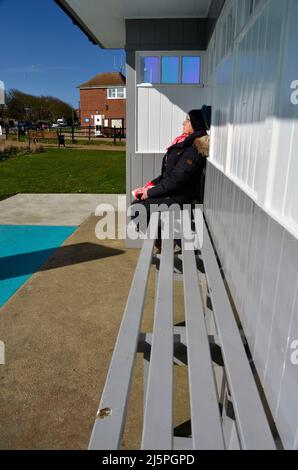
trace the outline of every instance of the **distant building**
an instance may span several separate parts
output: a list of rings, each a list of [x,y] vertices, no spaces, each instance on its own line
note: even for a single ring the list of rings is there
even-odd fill
[[[107,127],[125,127],[126,101],[126,80],[124,75],[118,71],[111,73],[106,73],[98,74],[86,82],[78,86],[80,90],[80,121],[82,126],[90,125],[92,126],[101,125]]]

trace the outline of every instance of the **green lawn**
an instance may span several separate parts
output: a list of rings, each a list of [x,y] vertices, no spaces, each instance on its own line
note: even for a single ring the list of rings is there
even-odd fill
[[[12,157],[0,162],[0,199],[9,194],[24,193],[125,193],[125,151],[103,151],[67,149],[61,149],[48,149],[44,152],[39,154],[31,154]]]

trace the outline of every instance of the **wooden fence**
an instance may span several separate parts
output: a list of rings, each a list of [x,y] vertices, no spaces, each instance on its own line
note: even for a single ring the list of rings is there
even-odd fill
[[[40,140],[44,139],[49,140],[57,140],[57,136],[64,136],[65,142],[76,143],[87,141],[96,141],[102,139],[111,139],[115,145],[119,142],[126,138],[126,129],[124,128],[97,126],[93,126],[80,126],[79,127],[73,126],[53,128],[38,129],[30,128],[23,130],[19,128],[13,128],[5,127],[5,134],[7,140],[12,137],[19,139],[17,140],[29,139],[35,134]]]

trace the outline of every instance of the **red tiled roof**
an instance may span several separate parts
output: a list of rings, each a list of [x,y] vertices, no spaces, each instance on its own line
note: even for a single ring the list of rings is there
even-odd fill
[[[96,87],[115,86],[125,86],[126,82],[126,79],[124,75],[120,72],[113,72],[111,73],[103,73],[95,75],[95,76],[88,81],[78,86],[78,88],[92,88]]]

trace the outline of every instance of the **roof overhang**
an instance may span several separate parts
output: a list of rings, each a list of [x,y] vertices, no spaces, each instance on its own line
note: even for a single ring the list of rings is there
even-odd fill
[[[119,49],[125,48],[125,19],[176,18],[208,18],[208,14],[212,9],[214,3],[218,3],[218,0],[121,0],[55,0],[56,2],[86,34],[92,43],[97,44],[104,48]]]

